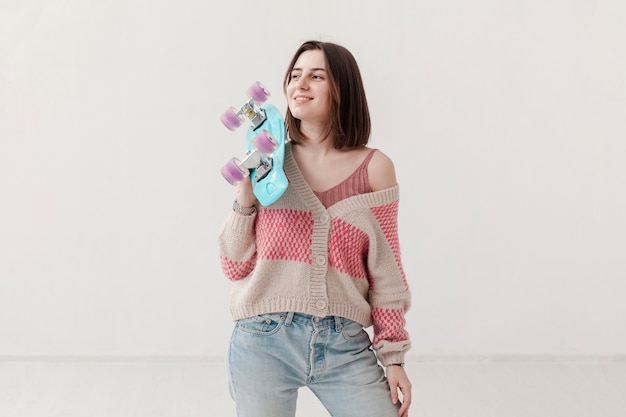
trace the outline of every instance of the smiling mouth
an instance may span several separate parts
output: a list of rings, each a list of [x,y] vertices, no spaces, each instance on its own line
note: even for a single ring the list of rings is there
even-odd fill
[[[297,102],[301,102],[310,101],[314,99],[307,97],[296,97],[294,100]]]

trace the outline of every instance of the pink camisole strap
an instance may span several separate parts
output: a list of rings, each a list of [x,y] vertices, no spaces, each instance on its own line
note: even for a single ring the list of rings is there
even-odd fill
[[[347,178],[343,181],[330,189],[320,192],[314,192],[323,205],[327,208],[338,202],[355,195],[363,194],[371,192],[367,171],[367,168],[372,157],[376,149],[372,149],[370,153],[366,157],[356,170]]]

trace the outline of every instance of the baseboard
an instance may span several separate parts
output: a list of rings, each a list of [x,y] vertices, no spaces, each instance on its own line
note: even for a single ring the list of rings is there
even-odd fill
[[[405,362],[418,363],[453,362],[455,363],[468,362],[474,363],[479,362],[548,362],[552,363],[565,362],[626,362],[626,354],[522,354],[420,354],[415,355],[407,355]]]
[[[0,362],[149,362],[162,363],[171,362],[175,363],[180,362],[200,362],[213,363],[225,362],[223,356],[201,355],[108,355],[74,354],[70,355],[40,354],[12,354],[10,355],[0,355]]]
[[[469,363],[492,362],[544,362],[548,363],[573,362],[579,363],[590,362],[596,363],[601,362],[626,362],[626,354],[601,354],[597,355],[583,354],[412,354],[406,356],[405,363]],[[224,357],[216,355],[94,355],[74,354],[70,355],[36,354],[0,354],[0,362],[117,362],[125,362],[182,363],[186,362],[217,363],[224,363]]]

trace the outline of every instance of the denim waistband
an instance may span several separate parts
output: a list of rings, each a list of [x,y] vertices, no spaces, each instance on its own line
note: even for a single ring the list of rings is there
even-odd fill
[[[289,312],[284,314],[286,314],[285,325],[290,326],[293,322],[306,325],[310,325],[319,328],[333,328],[338,332],[342,330],[344,324],[347,319],[337,316],[318,317],[302,313]]]

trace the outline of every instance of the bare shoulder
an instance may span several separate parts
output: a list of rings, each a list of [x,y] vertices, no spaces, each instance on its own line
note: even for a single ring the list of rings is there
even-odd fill
[[[378,150],[373,154],[368,166],[368,178],[372,191],[378,191],[393,187],[393,186],[397,185],[397,181],[393,161],[385,154],[382,151]]]

